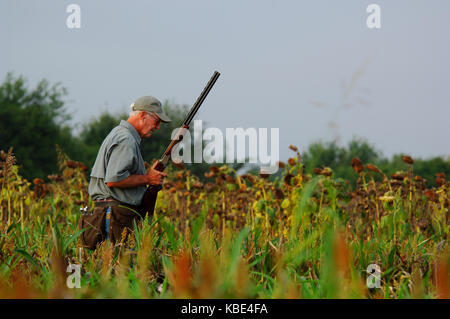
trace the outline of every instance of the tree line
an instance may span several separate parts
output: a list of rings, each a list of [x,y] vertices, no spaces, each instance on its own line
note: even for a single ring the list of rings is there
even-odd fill
[[[114,114],[106,111],[82,125],[81,131],[77,135],[69,124],[70,117],[64,104],[64,98],[68,91],[59,83],[52,85],[44,78],[32,89],[27,87],[26,79],[22,76],[15,77],[12,73],[8,73],[0,87],[0,149],[7,151],[12,146],[17,159],[21,175],[30,180],[34,178],[47,179],[48,175],[58,172],[56,144],[72,159],[83,162],[90,170],[94,164],[99,147],[106,136],[120,121],[128,117],[128,113]],[[300,153],[307,173],[312,173],[315,167],[331,167],[335,176],[348,180],[354,183],[357,177],[350,165],[351,158],[358,157],[364,164],[369,163],[375,165],[387,174],[407,170],[407,166],[401,159],[402,154],[397,154],[389,159],[384,156],[365,140],[355,139],[346,146],[340,146],[335,142],[315,142]],[[149,162],[161,155],[168,143],[171,131],[179,126],[188,110],[187,106],[173,105],[165,101],[163,108],[173,121],[155,132],[149,140],[141,144],[141,149],[144,159]],[[415,159],[414,173],[425,178],[433,186],[436,173],[443,172],[448,176],[450,172],[450,158],[435,157],[427,159]],[[208,170],[209,164],[188,164],[188,168],[203,180],[203,173]]]

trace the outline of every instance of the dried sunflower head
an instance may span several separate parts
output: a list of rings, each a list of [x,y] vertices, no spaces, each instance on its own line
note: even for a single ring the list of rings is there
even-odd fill
[[[370,164],[366,164],[366,168],[371,171],[377,173],[381,173],[381,171],[374,165]]]
[[[225,180],[229,183],[235,184],[233,183],[235,183],[235,179],[231,176],[229,175],[225,175]]]
[[[437,177],[444,178],[445,180],[446,176],[444,172],[438,172],[440,173],[436,173],[435,176]]]
[[[181,170],[184,170],[185,168],[184,162],[181,161],[177,163],[174,161],[172,161],[174,166]]]
[[[440,187],[446,183],[446,180],[444,178],[440,177],[436,177],[435,181],[437,186]]]
[[[291,174],[286,174],[284,178],[284,184],[288,186],[291,186],[291,179],[295,176]]]
[[[270,175],[269,173],[265,172],[259,172],[259,176],[262,178],[267,179]]]
[[[364,170],[364,166],[362,164],[361,160],[358,158],[356,157],[351,160],[350,164],[356,173],[359,173],[363,171]]]
[[[220,171],[220,168],[216,166],[211,166],[210,169],[210,171],[216,174]]]
[[[210,182],[208,182],[205,184],[205,188],[207,192],[211,192],[211,191],[215,190],[216,186],[216,185]]]
[[[403,181],[405,177],[402,175],[398,173],[395,173],[391,175],[391,178],[395,180],[402,181]]]
[[[332,175],[332,171],[331,168],[327,167],[324,167],[321,172],[322,175],[325,176],[330,176]]]
[[[296,159],[294,158],[290,158],[289,157],[288,162],[290,166],[295,166],[296,164]]]
[[[427,189],[426,191],[425,189],[424,195],[426,196],[428,200],[432,201],[436,201],[437,198],[435,194],[432,189]]]
[[[404,155],[403,157],[402,155],[402,161],[408,164],[412,165],[414,163],[413,159],[409,156],[408,155]]]
[[[33,181],[34,184],[37,185],[43,184],[45,182],[40,178],[35,178]]]
[[[201,189],[203,188],[203,183],[202,183],[199,181],[195,181],[192,185],[194,188]]]

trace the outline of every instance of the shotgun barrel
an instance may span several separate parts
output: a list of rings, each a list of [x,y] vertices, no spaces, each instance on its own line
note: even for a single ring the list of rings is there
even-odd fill
[[[155,169],[159,171],[163,171],[168,164],[171,157],[171,153],[173,148],[177,143],[181,141],[184,134],[189,128],[189,126],[192,120],[214,85],[220,75],[219,71],[215,71],[205,87],[188,113],[179,130],[176,136],[172,140],[164,152],[161,158],[159,159]],[[144,218],[147,213],[151,216],[153,215],[155,205],[158,192],[161,190],[162,186],[160,185],[149,185],[143,197],[141,204],[141,212]]]

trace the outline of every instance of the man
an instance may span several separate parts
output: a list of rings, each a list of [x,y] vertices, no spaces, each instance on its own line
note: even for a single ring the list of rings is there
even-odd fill
[[[138,99],[131,105],[132,110],[127,121],[122,120],[119,125],[112,130],[102,143],[92,170],[89,186],[89,193],[95,204],[94,213],[82,215],[81,226],[86,229],[81,236],[83,245],[88,248],[95,249],[96,245],[105,239],[110,239],[113,243],[123,241],[133,229],[133,222],[138,222],[145,217],[146,210],[141,206],[142,199],[148,185],[160,185],[167,174],[155,170],[156,161],[146,174],[143,158],[139,148],[141,139],[150,137],[155,130],[159,129],[161,122],[167,123],[171,121],[163,111],[159,100],[151,96],[145,96]]]

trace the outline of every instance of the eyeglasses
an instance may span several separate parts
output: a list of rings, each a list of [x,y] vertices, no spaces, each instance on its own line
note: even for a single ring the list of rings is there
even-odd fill
[[[159,124],[161,121],[161,119],[160,118],[156,116],[152,113],[147,112],[147,114],[148,114],[154,119],[158,122],[155,123]]]

